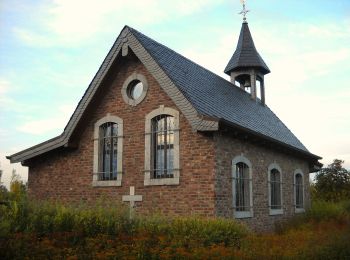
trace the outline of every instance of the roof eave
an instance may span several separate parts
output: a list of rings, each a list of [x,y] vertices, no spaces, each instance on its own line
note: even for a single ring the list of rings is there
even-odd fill
[[[225,125],[233,127],[239,130],[257,137],[270,142],[280,145],[286,148],[291,151],[296,152],[305,157],[314,161],[319,164],[321,164],[317,161],[323,158],[307,151],[305,151],[291,145],[287,144],[283,142],[270,137],[254,131],[234,123],[221,118],[218,123],[226,124]]]

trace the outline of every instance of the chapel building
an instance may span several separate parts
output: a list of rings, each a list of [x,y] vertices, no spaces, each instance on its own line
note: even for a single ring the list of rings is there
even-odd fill
[[[39,199],[52,199],[66,202],[93,201],[103,198],[124,202],[134,198],[136,211],[144,213],[159,212],[169,215],[197,215],[215,217],[235,218],[245,222],[255,230],[271,230],[276,222],[286,219],[307,209],[310,203],[309,182],[309,173],[317,170],[322,166],[318,161],[320,157],[311,153],[266,105],[264,76],[271,71],[256,50],[247,22],[243,21],[237,47],[225,70],[230,80],[224,79],[132,28],[125,25],[82,98],[61,135],[42,143],[7,157],[12,163],[19,162],[29,167],[28,186],[30,196]]]

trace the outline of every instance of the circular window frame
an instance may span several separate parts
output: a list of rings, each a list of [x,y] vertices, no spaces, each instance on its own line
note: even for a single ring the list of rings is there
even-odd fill
[[[121,92],[123,99],[128,105],[135,106],[142,102],[143,100],[146,96],[148,89],[148,84],[145,76],[141,74],[135,73],[134,73],[128,77],[125,81],[122,87]],[[139,81],[142,83],[143,87],[142,93],[141,94],[139,98],[135,99],[131,98],[129,94],[130,94],[130,89],[129,91],[130,84],[134,81]]]

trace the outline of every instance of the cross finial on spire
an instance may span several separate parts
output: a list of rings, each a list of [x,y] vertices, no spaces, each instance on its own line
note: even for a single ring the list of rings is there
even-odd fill
[[[241,0],[242,6],[243,4],[243,10],[238,14],[242,14],[243,16],[243,22],[246,22],[247,19],[246,18],[247,13],[251,10],[247,10],[246,7],[246,0]]]

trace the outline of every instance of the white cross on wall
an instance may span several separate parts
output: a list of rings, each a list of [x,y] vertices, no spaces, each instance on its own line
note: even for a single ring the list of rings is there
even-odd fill
[[[130,217],[132,217],[133,209],[135,206],[135,202],[140,201],[142,201],[142,195],[135,195],[135,188],[134,186],[130,186],[130,195],[123,195],[122,197],[122,201],[125,202],[130,202]]]

